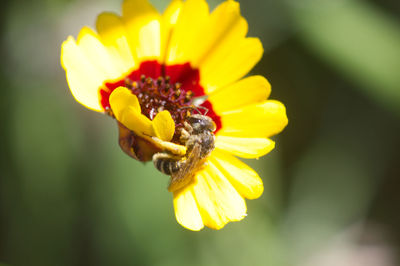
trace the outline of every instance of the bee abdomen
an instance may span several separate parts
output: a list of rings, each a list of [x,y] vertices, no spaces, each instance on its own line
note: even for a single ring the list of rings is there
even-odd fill
[[[177,159],[173,157],[172,157],[168,154],[162,153],[158,153],[153,155],[153,162],[156,168],[161,172],[167,175],[171,175],[179,171],[181,164],[181,162]]]

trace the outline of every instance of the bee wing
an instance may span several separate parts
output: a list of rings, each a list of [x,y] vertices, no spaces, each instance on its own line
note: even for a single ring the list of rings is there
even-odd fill
[[[200,155],[201,148],[200,144],[195,144],[193,148],[189,154],[186,160],[182,162],[182,166],[180,170],[176,173],[171,176],[171,180],[168,189],[171,192],[175,191],[187,185],[193,178],[196,171],[195,171],[198,167],[201,160]]]

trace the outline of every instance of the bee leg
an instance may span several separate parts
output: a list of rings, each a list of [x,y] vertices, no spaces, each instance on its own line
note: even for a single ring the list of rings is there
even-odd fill
[[[191,125],[186,121],[184,121],[184,126],[186,131],[190,134],[194,133],[193,132],[193,129]]]
[[[190,136],[190,134],[186,129],[182,128],[181,127],[181,131],[180,142],[182,143],[186,143],[188,140]]]
[[[186,154],[186,148],[185,146],[162,140],[154,136],[148,136],[144,135],[143,138],[149,141],[153,144],[160,149],[164,151],[168,151],[175,155],[182,156]]]

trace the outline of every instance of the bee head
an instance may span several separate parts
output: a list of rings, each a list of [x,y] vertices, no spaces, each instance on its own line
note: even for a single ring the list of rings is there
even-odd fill
[[[215,131],[216,130],[216,126],[215,124],[211,118],[207,116],[198,114],[194,114],[188,117],[187,118],[187,122],[191,125],[193,129],[193,133],[198,134],[203,132],[207,130],[211,132]]]

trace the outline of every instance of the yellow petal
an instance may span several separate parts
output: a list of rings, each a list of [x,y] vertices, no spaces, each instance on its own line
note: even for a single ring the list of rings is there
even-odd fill
[[[118,61],[114,60],[110,55],[108,51],[101,42],[97,34],[87,27],[83,27],[80,32],[77,39],[77,44],[81,50],[86,56],[91,63],[101,71],[104,80],[110,80],[120,78],[123,72],[123,66],[120,65]]]
[[[148,59],[159,58],[160,54],[161,35],[160,34],[160,15],[156,9],[146,0],[124,0],[122,7],[122,16],[128,32],[129,40],[131,47],[134,47],[133,53],[136,54],[139,59],[143,60]]]
[[[119,121],[125,126],[129,129],[136,133],[136,135],[141,136],[155,136],[155,134],[151,120],[149,119],[144,115],[137,111],[133,106],[128,107],[122,111],[120,120]]]
[[[214,229],[221,229],[227,223],[231,221],[238,221],[244,218],[246,214],[246,205],[244,200],[231,184],[217,168],[210,163],[205,170],[198,173],[196,177],[196,180],[192,187],[193,194],[196,200],[204,225]]]
[[[274,100],[268,100],[262,103],[249,105],[239,109],[227,112],[221,113],[222,126],[221,130],[216,134],[220,135],[236,137],[249,137],[262,138],[269,137],[278,133],[286,126],[288,122],[286,114],[286,110],[283,104]]]
[[[62,66],[66,72],[67,81],[72,94],[77,101],[88,108],[100,112],[104,111],[100,104],[98,92],[104,81],[104,73],[92,64],[76,43],[73,37],[69,36],[67,40],[63,42],[61,49],[61,62]]]
[[[264,77],[260,76],[251,76],[235,83],[222,89],[218,90],[210,95],[208,99],[212,104],[214,111],[220,114],[226,111],[228,111],[251,104],[259,102],[266,100],[269,96],[271,91],[271,87],[268,81]]]
[[[172,32],[177,21],[181,10],[184,3],[180,0],[173,0],[166,9],[162,16],[161,33],[161,49],[160,53],[161,62],[165,62],[165,58],[167,54],[168,49],[172,34]]]
[[[201,83],[207,93],[211,93],[217,89],[230,84],[238,80],[247,74],[261,58],[263,53],[263,48],[259,38],[246,38],[239,41],[233,50],[229,51],[229,53],[222,53],[215,57],[215,60],[209,61],[201,65],[200,72],[202,78]]]
[[[258,158],[270,152],[275,147],[275,143],[271,140],[266,138],[252,138],[230,137],[218,135],[215,142],[216,148],[227,151],[237,156],[244,158]]]
[[[176,219],[179,224],[186,228],[190,230],[197,231],[201,230],[204,226],[203,222],[201,217],[195,200],[192,193],[192,189],[184,189],[177,192],[174,192],[173,197],[173,201]]]
[[[191,62],[192,56],[194,56],[193,50],[196,45],[199,38],[199,33],[207,21],[209,16],[209,10],[207,2],[203,0],[187,0],[183,5],[180,12],[169,43],[169,49],[166,60],[168,64],[173,64]]]
[[[174,134],[175,130],[175,124],[170,113],[165,110],[157,114],[153,120],[153,128],[155,133],[158,138],[164,141],[170,141],[172,138]]]
[[[142,136],[144,135],[149,137],[155,135],[152,122],[145,115],[141,114],[141,110],[139,102],[136,96],[130,92],[127,88],[123,87],[119,87],[112,92],[109,99],[110,106],[117,120],[123,124],[123,125],[137,134],[137,135]]]
[[[135,59],[136,51],[133,55],[131,51],[135,49],[130,46],[127,37],[128,35],[122,18],[115,14],[107,12],[104,12],[98,16],[96,23],[96,28],[103,43],[107,48],[109,53],[112,58],[120,67],[121,74],[130,72],[135,66],[135,61],[138,59]]]
[[[203,64],[208,65],[215,63],[220,65],[219,59],[222,58],[237,47],[239,42],[246,36],[248,29],[247,21],[240,15],[240,10],[239,3],[234,1],[225,1],[214,10],[206,23],[198,34],[196,44],[192,49],[190,58],[191,64],[195,67],[201,67]]]
[[[262,181],[258,174],[255,171],[235,157],[227,153],[216,150],[214,150],[212,154],[210,159],[215,166],[222,172],[229,181],[235,188],[244,198],[251,199],[255,199],[261,196],[264,190]]]
[[[125,87],[118,87],[118,88],[114,90],[111,94],[109,98],[110,105],[113,112],[117,120],[121,122],[122,117],[122,113],[124,112],[126,108],[130,106],[139,113],[141,112],[141,108],[138,100],[136,96],[130,90]]]

